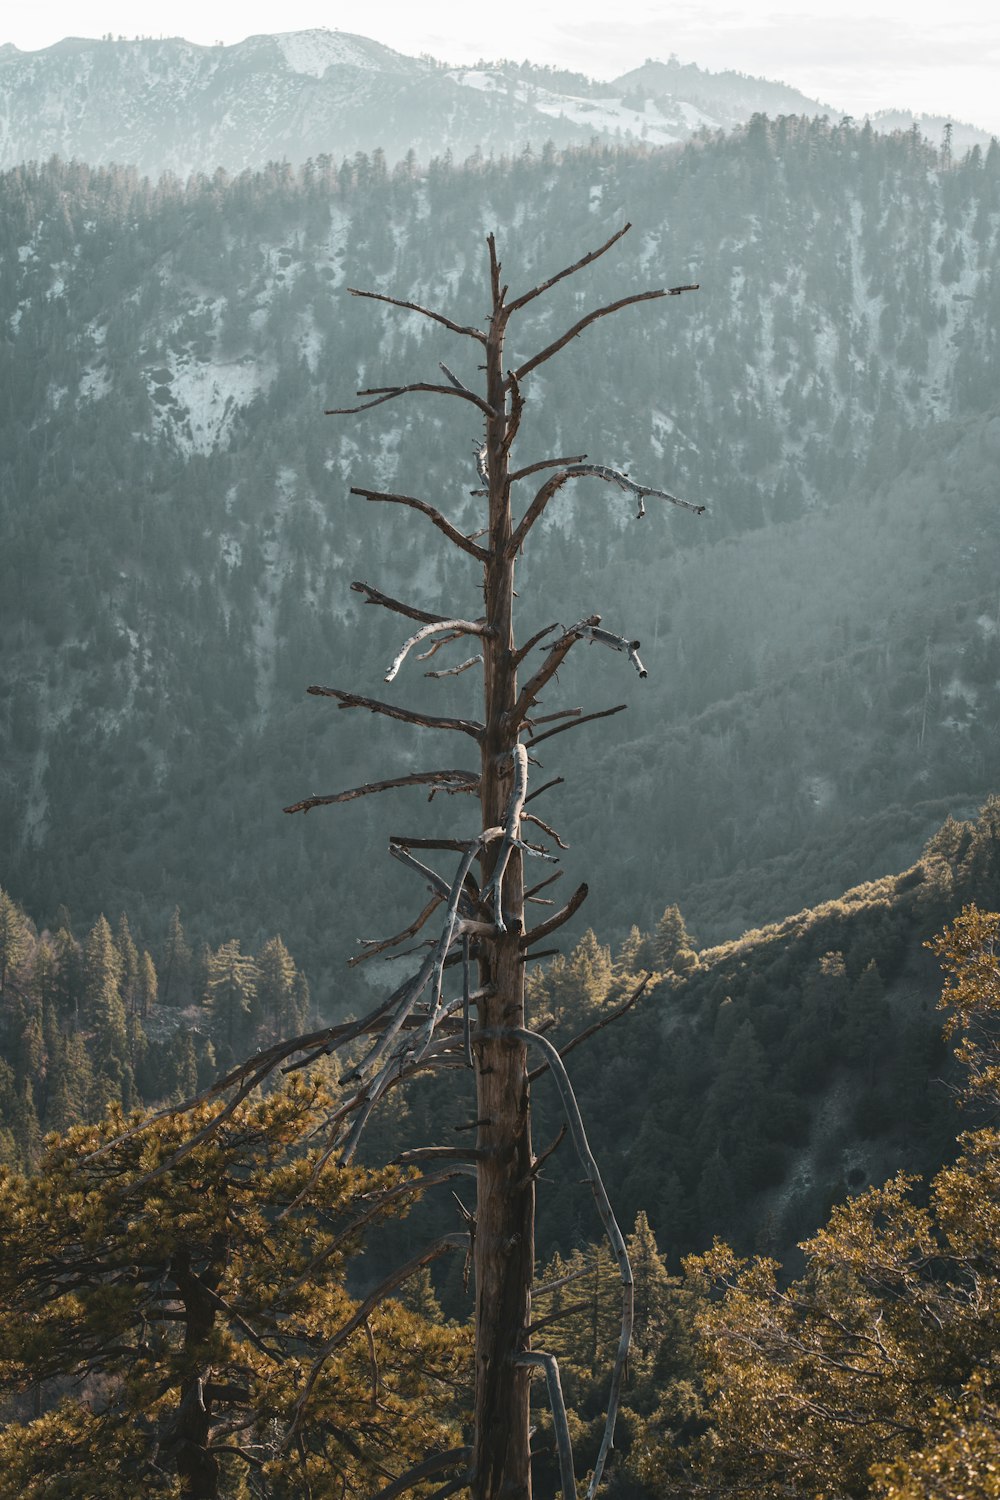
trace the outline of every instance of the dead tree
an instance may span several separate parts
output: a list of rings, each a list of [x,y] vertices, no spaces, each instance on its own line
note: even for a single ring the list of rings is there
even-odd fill
[[[611,1377],[605,1433],[586,1494],[595,1495],[611,1445],[632,1325],[632,1280],[624,1240],[613,1215],[560,1052],[530,1027],[525,1012],[525,964],[547,937],[572,918],[588,893],[582,884],[561,909],[530,926],[525,910],[546,880],[525,891],[524,857],[556,858],[537,838],[564,848],[557,834],[527,805],[553,782],[528,792],[533,752],[543,741],[624,707],[584,714],[578,709],[542,712],[542,696],[572,649],[582,640],[619,650],[645,678],[638,641],[603,628],[596,614],[564,629],[552,624],[518,646],[514,630],[515,567],[532,529],[570,479],[596,479],[632,497],[641,517],[650,498],[700,514],[705,508],[633,479],[627,473],[576,455],[511,467],[528,377],[592,324],[624,308],[697,289],[688,285],[631,294],[593,310],[517,368],[505,367],[504,343],[511,318],[562,280],[583,270],[615,245],[630,227],[626,224],[603,246],[510,300],[492,234],[488,238],[490,312],[485,329],[461,325],[441,312],[373,291],[351,293],[416,314],[477,345],[485,378],[482,392],[473,391],[442,362],[443,380],[360,390],[361,404],[327,413],[344,417],[420,392],[468,404],[482,417],[483,439],[475,444],[476,489],[486,511],[484,531],[467,535],[431,504],[414,496],[356,487],[350,492],[367,501],[415,510],[482,570],[483,612],[476,620],[432,614],[358,581],[351,586],[368,602],[415,624],[387,669],[384,681],[393,682],[413,652],[423,660],[449,644],[470,642],[475,653],[428,677],[482,670],[481,717],[442,717],[330,686],[312,685],[308,693],[420,727],[452,732],[474,746],[478,765],[413,773],[301,801],[285,809],[291,814],[407,786],[478,798],[476,826],[454,840],[395,839],[389,852],[421,878],[430,898],[398,935],[366,944],[355,962],[400,945],[426,928],[435,933],[417,970],[366,1017],[276,1044],[235,1069],[202,1097],[225,1097],[220,1121],[274,1071],[304,1067],[330,1052],[370,1038],[368,1049],[344,1080],[345,1101],[333,1115],[324,1159],[350,1160],[378,1099],[414,1074],[438,1067],[467,1067],[475,1073],[475,1146],[426,1147],[404,1153],[398,1160],[435,1167],[412,1190],[466,1173],[476,1174],[476,1208],[466,1227],[475,1285],[475,1397],[472,1448],[434,1456],[390,1485],[375,1500],[390,1500],[435,1474],[451,1474],[439,1496],[469,1490],[475,1500],[531,1500],[529,1389],[533,1369],[544,1370],[555,1427],[564,1500],[577,1497],[570,1440],[555,1357],[532,1347],[535,1181],[540,1164],[531,1142],[530,1081],[550,1070],[565,1113],[565,1123],[619,1266],[622,1288],[621,1338]],[[415,1259],[415,1266],[455,1247],[461,1238],[452,1234]],[[446,875],[417,856],[429,849],[454,861]],[[322,1350],[303,1387],[303,1405],[326,1355]],[[515,499],[530,480],[538,486],[517,515]],[[448,973],[462,976],[455,995],[445,994]],[[612,1020],[640,996],[645,980],[618,1010]],[[528,1072],[531,1050],[540,1054],[535,1072]]]
[[[526,379],[592,324],[624,308],[696,289],[686,285],[628,295],[590,312],[516,369],[505,366],[504,345],[510,319],[559,282],[590,265],[625,235],[627,224],[604,245],[519,296],[508,299],[493,235],[488,236],[490,312],[485,329],[460,325],[441,312],[375,292],[351,289],[353,294],[419,314],[479,347],[485,376],[482,392],[472,390],[442,363],[443,380],[362,390],[363,405],[332,410],[329,415],[351,415],[412,394],[425,393],[469,404],[482,416],[484,441],[476,445],[477,493],[485,500],[486,529],[476,536],[464,534],[433,505],[409,495],[356,488],[350,492],[366,500],[418,510],[482,569],[483,613],[476,621],[432,615],[355,583],[367,601],[419,622],[387,669],[385,681],[392,682],[415,647],[426,657],[445,643],[470,640],[476,652],[449,670],[455,674],[482,664],[482,718],[450,719],[408,710],[335,688],[311,687],[308,691],[416,725],[452,731],[476,744],[478,769],[436,770],[339,794],[341,799],[405,783],[479,795],[479,828],[455,847],[460,856],[450,883],[426,868],[402,842],[390,850],[428,880],[432,899],[402,936],[409,936],[443,910],[439,939],[418,972],[397,994],[383,1032],[358,1072],[363,1098],[342,1149],[350,1152],[374,1100],[402,1073],[434,1058],[451,1061],[460,1049],[476,1074],[476,1136],[472,1159],[477,1179],[474,1239],[476,1382],[473,1448],[468,1483],[476,1500],[530,1497],[529,1386],[532,1365],[545,1369],[556,1418],[565,1496],[575,1496],[568,1430],[559,1419],[559,1381],[552,1357],[530,1350],[536,1163],[531,1144],[528,1048],[540,1047],[563,1099],[568,1124],[618,1260],[623,1288],[622,1339],[613,1377],[606,1434],[587,1494],[595,1493],[611,1442],[631,1323],[631,1279],[625,1247],[592,1158],[568,1078],[554,1046],[530,1031],[525,1013],[525,961],[541,941],[572,917],[587,893],[582,885],[560,911],[531,927],[525,913],[524,856],[542,853],[527,837],[528,822],[558,843],[553,831],[527,810],[530,750],[548,736],[576,727],[595,715],[538,713],[543,692],[578,641],[596,642],[624,652],[643,678],[638,642],[601,628],[599,616],[581,620],[544,646],[555,625],[518,647],[514,629],[515,566],[530,533],[558,492],[572,479],[595,478],[635,497],[640,517],[649,498],[700,513],[704,509],[579,455],[512,468],[512,450],[522,419]],[[459,954],[462,968],[461,1026],[443,1000],[445,965]],[[525,482],[545,475],[518,518],[514,503]],[[334,800],[313,798],[290,811]],[[470,966],[479,968],[473,997]]]

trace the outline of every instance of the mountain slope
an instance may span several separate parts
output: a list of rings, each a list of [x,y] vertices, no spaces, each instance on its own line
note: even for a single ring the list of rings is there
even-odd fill
[[[71,37],[41,52],[23,53],[9,45],[0,50],[0,167],[57,155],[97,163],[129,163],[146,173],[258,169],[279,158],[295,163],[332,154],[337,160],[381,148],[391,164],[413,152],[421,163],[449,151],[459,160],[473,153],[517,154],[530,144],[538,151],[548,139],[558,146],[610,138],[643,140],[654,146],[681,141],[701,127],[720,128],[745,121],[754,111],[820,113],[821,106],[785,86],[669,65],[649,65],[610,85],[548,69],[507,64],[458,69],[401,54],[372,40],[338,31],[314,30],[251,37],[234,46],[200,47],[177,38],[91,41]]]
[[[377,161],[153,186],[131,173],[59,165],[8,173],[0,183],[0,704],[5,747],[0,843],[7,887],[40,915],[64,899],[81,921],[124,905],[153,932],[178,902],[195,934],[281,932],[314,976],[340,960],[356,937],[397,929],[414,889],[379,856],[388,832],[454,833],[461,809],[396,801],[283,818],[282,805],[439,762],[454,748],[377,730],[302,695],[307,682],[374,691],[401,641],[392,621],[359,606],[352,578],[457,614],[478,612],[474,573],[442,556],[419,516],[391,517],[348,496],[350,484],[396,485],[436,499],[461,527],[477,527],[471,445],[479,424],[418,397],[352,421],[321,417],[360,386],[432,376],[442,358],[474,382],[450,336],[344,295],[346,281],[445,306],[460,322],[481,316],[482,228],[499,225],[511,283],[524,286],[607,238],[634,204],[643,215],[619,252],[587,270],[588,306],[645,286],[700,280],[702,292],[594,329],[528,382],[518,462],[583,451],[712,506],[708,516],[635,512],[581,484],[554,503],[520,576],[520,634],[600,610],[608,627],[642,639],[647,681],[585,647],[568,661],[547,707],[629,703],[629,714],[546,746],[545,774],[567,773],[541,810],[570,843],[569,874],[591,881],[594,923],[613,936],[677,899],[704,940],[719,939],[910,859],[947,809],[965,812],[997,786],[996,422],[1000,147],[945,166],[915,138],[816,123],[756,121],[743,135],[662,153],[597,149],[393,179]],[[559,289],[547,315],[532,308],[510,349],[525,356],[580,315],[574,292]],[[469,713],[473,674],[428,685],[413,672],[398,681],[399,699]]]

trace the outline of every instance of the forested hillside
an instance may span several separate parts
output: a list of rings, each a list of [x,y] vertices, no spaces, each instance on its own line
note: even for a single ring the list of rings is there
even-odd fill
[[[996,1402],[987,1372],[996,1336],[996,1132],[985,1128],[958,1138],[957,1092],[988,1108],[995,1095],[996,918],[967,904],[1000,905],[1000,803],[993,799],[975,824],[946,821],[913,867],[723,946],[699,950],[675,906],[647,934],[634,929],[615,956],[588,932],[569,956],[533,973],[531,1015],[561,1043],[608,1020],[633,994],[639,968],[654,970],[653,987],[617,1025],[573,1050],[571,1069],[623,1222],[635,1281],[635,1335],[608,1494],[617,1500],[743,1494],[749,1466],[765,1496],[810,1497],[823,1480],[845,1495],[912,1500],[923,1469],[953,1481],[990,1472]],[[189,1093],[233,1055],[301,1025],[302,982],[279,938],[253,958],[232,941],[194,961],[176,919],[159,963],[136,949],[127,920],[98,922],[81,946],[67,929],[43,934],[0,892],[0,1163],[1,1369],[11,1396],[0,1409],[0,1496],[178,1494],[170,1475],[238,1500],[243,1464],[288,1493],[356,1494],[462,1433],[470,1296],[459,1255],[447,1258],[436,1292],[426,1270],[362,1328],[373,1282],[385,1287],[419,1244],[436,1259],[456,1214],[450,1172],[429,1175],[427,1196],[403,1228],[392,1220],[420,1186],[384,1164],[404,1142],[439,1139],[468,1116],[471,1100],[450,1074],[395,1095],[369,1145],[371,1169],[322,1163],[336,1075],[325,1061],[230,1116],[210,1105],[127,1132],[121,1108]],[[578,1457],[593,1464],[621,1301],[615,1265],[598,1242],[583,1183],[546,1181],[537,1284],[547,1345],[558,1356]],[[557,1484],[548,1412],[540,1409],[537,1486]],[[535,1102],[541,1138],[558,1145],[556,1099],[542,1079]],[[937,957],[945,963],[957,1065],[940,1035]],[[194,1427],[186,1395],[193,1361],[209,1362]],[[301,1354],[319,1346],[336,1357],[302,1365]],[[211,1316],[197,1289],[211,1277]],[[937,1174],[930,1193],[911,1173]],[[100,1127],[69,1128],[100,1113]]]
[[[965,903],[1000,907],[1000,803],[992,799],[975,822],[945,821],[912,867],[719,946],[702,946],[675,905],[613,949],[588,930],[566,956],[532,970],[529,999],[533,1018],[562,1041],[609,1016],[647,972],[654,978],[633,1012],[573,1056],[573,1073],[595,1148],[616,1188],[616,1207],[628,1223],[644,1212],[672,1266],[722,1233],[740,1248],[784,1252],[821,1223],[832,1202],[903,1167],[927,1173],[942,1163],[954,1134],[953,1100],[941,1077],[944,1055],[935,1008],[941,973],[924,946]],[[0,894],[0,1161],[23,1167],[37,1164],[44,1133],[99,1119],[110,1109],[162,1104],[190,1098],[243,1057],[313,1025],[308,986],[281,937],[272,936],[253,954],[231,939],[192,951],[177,913],[155,954],[137,945],[127,915],[75,935],[67,911],[57,932],[40,932],[8,894]],[[440,1138],[467,1121],[472,1102],[449,1075],[406,1090],[405,1101],[384,1103],[365,1150],[374,1166],[393,1158],[402,1145]],[[542,1249],[569,1252],[589,1233],[589,1204],[570,1182],[548,1186],[541,1217]],[[543,1081],[536,1102],[541,1137],[558,1130],[559,1105]],[[452,1209],[445,1197],[438,1232],[446,1232]]]
[[[278,929],[310,976],[323,1011],[351,1004],[352,989],[327,980],[355,939],[391,929],[397,885],[373,862],[387,832],[453,827],[456,808],[346,808],[286,819],[281,806],[409,767],[394,737],[301,697],[309,681],[371,690],[398,649],[397,636],[348,590],[352,578],[476,613],[470,580],[442,566],[431,529],[347,496],[349,484],[375,483],[433,497],[461,526],[475,526],[474,424],[414,401],[355,423],[321,415],[361,386],[436,375],[440,358],[463,367],[448,335],[389,312],[379,326],[345,293],[348,285],[383,287],[445,306],[459,320],[481,316],[484,229],[500,223],[506,275],[525,283],[634,218],[622,251],[587,272],[589,297],[697,279],[700,293],[592,330],[527,385],[518,461],[581,451],[710,506],[709,516],[609,514],[580,481],[556,506],[519,586],[523,630],[599,610],[609,627],[641,639],[650,677],[641,683],[590,651],[562,672],[563,701],[589,709],[628,700],[630,713],[554,745],[544,767],[569,779],[545,800],[594,892],[589,921],[613,942],[678,900],[702,941],[715,941],[908,862],[949,810],[968,814],[996,784],[998,610],[995,581],[1000,147],[953,161],[911,134],[880,137],[868,127],[758,118],[744,131],[670,151],[595,149],[389,172],[380,156],[181,182],[77,164],[18,167],[0,178],[0,718],[5,744],[0,842],[6,886],[50,927],[61,899],[83,925],[123,908],[158,942],[177,904],[192,938],[259,945]],[[463,705],[462,679],[433,685],[441,705]],[[573,321],[573,295],[555,289],[553,323]],[[525,344],[545,332],[526,315]]]

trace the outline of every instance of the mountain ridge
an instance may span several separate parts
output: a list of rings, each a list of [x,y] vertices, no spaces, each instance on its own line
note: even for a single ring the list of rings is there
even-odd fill
[[[132,164],[145,174],[240,171],[283,159],[296,164],[331,153],[338,159],[381,149],[392,164],[409,157],[425,165],[435,157],[501,154],[613,140],[658,146],[683,142],[699,130],[727,130],[746,123],[754,113],[822,115],[831,108],[787,85],[728,71],[714,73],[692,64],[648,62],[605,84],[545,67],[505,62],[457,66],[407,55],[355,33],[317,28],[283,33],[257,33],[232,46],[191,44],[182,38],[93,39],[69,37],[46,48],[24,53],[9,43],[0,49],[0,168],[51,157]],[[988,144],[987,134],[959,127],[955,145]],[[944,122],[925,121],[928,129],[943,129]]]

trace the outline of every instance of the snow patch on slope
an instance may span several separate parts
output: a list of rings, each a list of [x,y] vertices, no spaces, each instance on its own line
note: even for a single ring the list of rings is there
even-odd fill
[[[350,35],[319,28],[278,34],[275,39],[290,69],[296,73],[321,78],[330,66],[350,66],[375,72],[380,65],[363,47],[358,45],[358,39]]]

